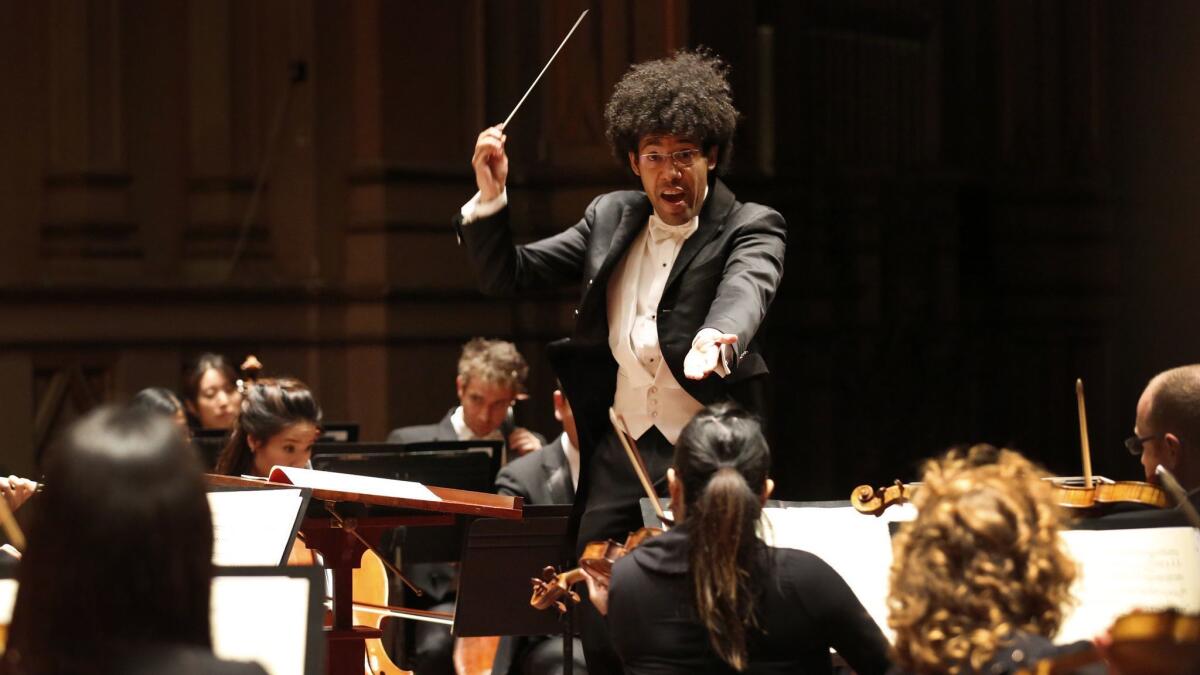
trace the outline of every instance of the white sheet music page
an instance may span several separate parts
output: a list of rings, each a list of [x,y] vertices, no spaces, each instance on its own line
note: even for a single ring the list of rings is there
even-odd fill
[[[440,498],[422,484],[416,482],[385,479],[342,473],[290,467],[274,466],[269,474],[271,482],[291,484],[296,486],[338,491],[384,497],[441,502]]]
[[[220,658],[242,661],[256,661],[271,675],[304,675],[309,592],[309,579],[280,576],[218,576],[213,578],[210,612],[214,653]]]
[[[821,558],[841,575],[872,618],[890,640],[893,634],[887,626],[887,600],[889,571],[892,560],[892,548],[888,525],[890,521],[911,519],[913,513],[900,507],[893,507],[880,517],[862,514],[849,507],[820,508],[816,507],[764,508],[763,539],[771,546],[804,550]]]
[[[1062,535],[1070,554],[1079,564],[1079,576],[1071,590],[1079,605],[1068,612],[1056,641],[1060,643],[1091,639],[1107,630],[1118,617],[1135,609],[1153,610],[1174,608],[1193,613],[1200,611],[1200,532],[1192,528],[1170,527],[1115,530],[1070,530]]]
[[[289,544],[289,540],[303,502],[300,489],[252,489],[248,490],[214,491],[207,493],[213,524],[213,564],[221,566],[279,566]]]

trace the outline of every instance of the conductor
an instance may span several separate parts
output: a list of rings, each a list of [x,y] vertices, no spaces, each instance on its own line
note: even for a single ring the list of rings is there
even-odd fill
[[[641,522],[638,500],[643,491],[607,419],[610,405],[624,418],[659,492],[665,494],[665,475],[681,430],[703,406],[732,398],[754,413],[763,414],[762,383],[768,370],[753,341],[782,278],[787,224],[777,211],[759,204],[741,203],[716,175],[729,167],[738,113],[733,105],[726,64],[711,52],[696,49],[632,66],[616,85],[604,113],[607,138],[616,159],[638,180],[637,188],[596,196],[577,223],[556,235],[525,245],[514,245],[508,220],[506,133],[500,125],[483,130],[478,137],[472,162],[480,194],[464,205],[454,222],[485,293],[506,296],[575,284],[581,288],[571,339],[552,345],[551,359],[576,415],[581,455],[581,472],[575,505],[578,521],[578,545],[604,538],[621,539]],[[585,604],[580,618],[589,672],[619,672],[620,666],[609,645],[602,617]]]

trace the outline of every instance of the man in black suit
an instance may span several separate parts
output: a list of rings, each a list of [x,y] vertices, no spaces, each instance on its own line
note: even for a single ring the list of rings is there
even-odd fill
[[[495,126],[480,133],[472,161],[480,193],[463,206],[455,222],[484,292],[503,296],[580,283],[582,291],[571,339],[553,349],[557,374],[575,411],[582,458],[580,485],[576,499],[578,547],[591,540],[623,537],[640,524],[640,485],[607,420],[610,405],[624,418],[661,493],[678,432],[702,406],[732,397],[752,411],[763,413],[762,381],[767,371],[753,340],[782,277],[787,225],[776,211],[761,205],[739,202],[714,172],[728,167],[738,114],[732,103],[725,65],[710,53],[682,51],[671,57],[634,66],[617,85],[605,111],[606,134],[618,160],[639,179],[641,190],[610,192],[594,199],[579,222],[557,235],[515,247],[508,222],[506,183],[508,168],[504,129]],[[608,645],[602,618],[587,606],[580,615],[591,672],[620,669]]]
[[[522,497],[526,505],[565,505],[573,503],[579,473],[580,457],[573,413],[569,403],[561,390],[555,390],[553,396],[555,417],[563,425],[563,431],[558,438],[535,451],[511,462],[501,469],[496,479],[496,491],[500,494]],[[493,666],[493,675],[554,675],[563,671],[563,643],[560,635],[549,636],[503,637],[499,644]],[[582,660],[583,652],[577,640],[575,651],[574,673],[586,675],[588,671]]]
[[[460,405],[450,410],[438,423],[397,428],[388,435],[388,443],[419,443],[441,441],[504,440],[506,450],[516,457],[535,451],[542,445],[541,437],[527,429],[512,426],[511,407],[517,401],[526,397],[525,384],[528,372],[527,362],[511,342],[476,337],[464,344],[457,368],[456,389]],[[447,612],[454,612],[457,575],[455,567],[448,563],[419,563],[404,566],[405,575],[425,593],[421,598],[405,598],[404,589],[393,580],[391,595],[393,604]],[[452,659],[454,641],[447,626],[418,621],[414,629],[414,669],[418,675],[452,674],[454,670]],[[394,653],[402,648],[400,636],[394,634],[395,628],[390,626],[387,642]]]
[[[511,420],[511,407],[516,401],[526,398],[525,384],[529,367],[513,343],[476,337],[464,344],[457,368],[456,389],[460,405],[450,410],[438,423],[397,428],[388,434],[387,443],[417,443],[439,441],[502,440],[514,456],[520,456],[537,449],[542,443],[541,437],[525,428],[515,427]]]
[[[553,394],[555,417],[563,426],[563,431],[558,438],[535,451],[510,462],[500,470],[496,478],[496,490],[499,494],[522,497],[526,505],[564,505],[573,503],[579,474],[579,450],[573,414],[569,403],[561,390],[555,390]]]

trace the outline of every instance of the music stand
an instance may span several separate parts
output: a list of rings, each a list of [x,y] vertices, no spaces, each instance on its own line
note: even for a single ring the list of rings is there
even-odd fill
[[[359,438],[360,426],[358,422],[322,422],[321,427],[321,432],[318,440],[321,442],[347,442],[352,443],[357,442]]]
[[[285,480],[292,481],[291,476],[304,477],[311,482],[301,487],[312,487],[312,502],[324,505],[327,512],[324,517],[310,515],[304,519],[301,527],[307,545],[322,554],[325,567],[333,572],[333,627],[326,630],[329,675],[361,675],[365,656],[365,640],[382,637],[382,631],[353,624],[353,569],[359,567],[363,553],[370,547],[377,548],[383,533],[402,526],[437,526],[452,525],[463,516],[521,519],[523,502],[521,498],[471,492],[430,486],[426,488],[431,497],[393,496],[361,490],[348,491],[331,486],[347,484],[337,474],[276,467],[272,473],[287,474]],[[209,474],[205,476],[207,484],[244,487],[263,487],[263,481]]]
[[[396,450],[406,446],[395,444],[336,444],[342,449],[355,448],[361,451],[338,454],[314,454],[312,458],[313,469],[397,480],[415,481],[424,484],[477,492],[492,492],[494,481],[491,472],[491,457],[483,450],[477,447],[460,450]],[[404,564],[455,561],[461,554],[466,530],[461,523],[450,527],[440,528],[420,528],[401,531],[396,535],[403,538]],[[314,444],[314,447],[335,444]]]
[[[530,605],[531,578],[540,577],[544,567],[551,564],[561,569],[572,565],[573,544],[567,537],[571,506],[525,506],[523,520],[478,519],[470,524],[462,558],[453,632],[458,637],[543,635],[561,633],[564,640],[564,672],[570,675],[573,668],[574,617],[570,604],[564,616],[553,610],[537,610]]]
[[[446,451],[462,451],[473,450],[486,452],[490,460],[490,473],[486,489],[490,490],[501,465],[503,441],[433,441],[413,443],[363,443],[319,441],[312,446],[312,455],[378,454],[383,453]]]

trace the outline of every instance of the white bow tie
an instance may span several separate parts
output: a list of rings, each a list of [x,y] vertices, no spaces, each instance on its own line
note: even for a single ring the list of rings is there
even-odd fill
[[[681,225],[669,225],[660,220],[657,216],[651,216],[649,220],[649,232],[652,239],[655,243],[659,243],[667,239],[675,239],[679,241],[683,241],[694,232],[697,226],[695,219],[689,221]]]

